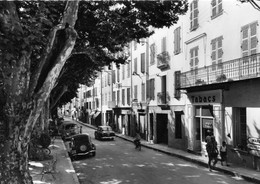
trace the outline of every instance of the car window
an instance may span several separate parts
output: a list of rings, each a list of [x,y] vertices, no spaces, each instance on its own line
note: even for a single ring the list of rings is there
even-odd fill
[[[89,143],[90,141],[88,136],[83,136],[85,137],[79,137],[76,139],[74,139],[75,144],[85,143]]]
[[[112,130],[111,127],[103,127],[103,131],[111,131]]]

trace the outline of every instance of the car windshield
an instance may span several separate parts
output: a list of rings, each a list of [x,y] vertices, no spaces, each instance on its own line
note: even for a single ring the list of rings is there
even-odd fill
[[[106,127],[102,127],[102,130],[105,131],[112,131],[112,128],[108,126]]]

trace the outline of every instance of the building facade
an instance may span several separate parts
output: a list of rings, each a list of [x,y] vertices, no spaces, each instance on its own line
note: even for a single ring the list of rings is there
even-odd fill
[[[155,34],[138,42],[129,43],[129,62],[117,68],[115,65],[102,71],[102,93],[101,97],[102,105],[102,124],[110,124],[116,131],[133,137],[136,132],[140,132],[142,138],[157,144],[166,144],[171,147],[188,151],[205,156],[205,139],[209,131],[213,132],[219,145],[225,140],[228,145],[229,160],[237,164],[242,164],[259,170],[260,142],[260,99],[259,92],[260,60],[258,39],[259,35],[259,11],[253,8],[250,3],[242,3],[238,1],[222,0],[205,1],[201,0],[189,0],[190,7],[187,13],[181,17],[175,25],[169,28],[155,29]]]

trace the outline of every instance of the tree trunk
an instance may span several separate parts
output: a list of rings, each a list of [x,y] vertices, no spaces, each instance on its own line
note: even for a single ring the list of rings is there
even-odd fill
[[[33,128],[41,113],[53,87],[63,66],[70,55],[74,47],[77,35],[76,31],[74,30],[74,26],[77,19],[78,1],[68,1],[61,24],[53,29],[53,34],[50,34],[50,43],[46,48],[46,55],[51,52],[56,31],[59,30],[64,29],[66,22],[70,25],[66,30],[66,40],[59,54],[57,53],[55,64],[49,73],[40,89],[37,92],[37,94],[30,94],[28,89],[34,89],[34,87],[29,87],[29,85],[33,79],[28,76],[30,56],[32,54],[25,51],[22,52],[21,57],[19,61],[15,61],[8,71],[11,71],[10,80],[5,86],[6,103],[0,108],[4,115],[1,115],[0,120],[1,124],[6,125],[6,139],[0,141],[0,147],[2,151],[0,154],[0,184],[33,184],[28,167],[28,145]],[[10,6],[12,9],[14,11],[16,9]],[[9,11],[10,16],[13,12]]]

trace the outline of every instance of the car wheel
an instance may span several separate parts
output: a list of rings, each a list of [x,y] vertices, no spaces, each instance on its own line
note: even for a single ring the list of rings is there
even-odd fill
[[[96,154],[96,152],[92,152],[92,153],[93,158]]]

